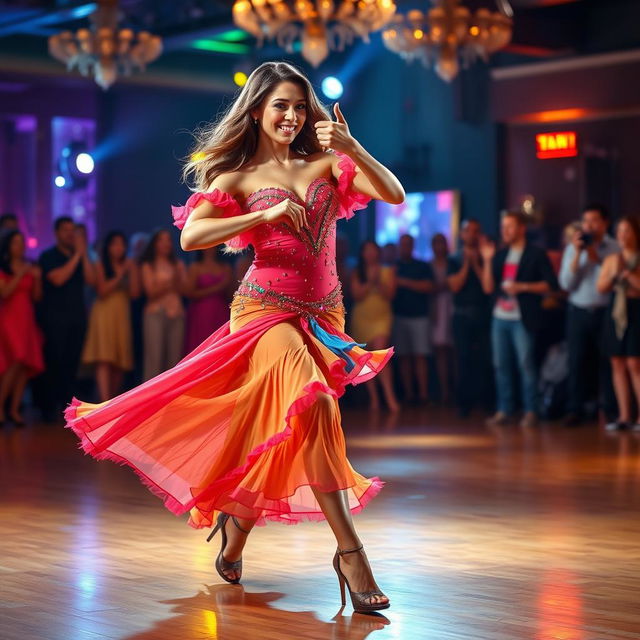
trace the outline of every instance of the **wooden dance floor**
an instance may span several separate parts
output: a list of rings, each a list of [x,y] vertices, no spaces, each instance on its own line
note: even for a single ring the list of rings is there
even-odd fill
[[[430,640],[627,640],[640,638],[640,433],[605,434],[596,424],[568,430],[554,423],[525,432],[516,426],[489,431],[478,420],[458,421],[446,410],[405,409],[397,419],[351,410],[343,410],[351,461],[363,474],[380,476],[388,484],[356,521],[378,581],[393,603],[382,615],[353,614],[350,603],[341,611],[337,579],[330,564],[335,545],[326,523],[286,526],[274,524],[255,529],[245,551],[243,585],[226,585],[212,568],[220,538],[206,545],[206,530],[195,531],[163,508],[161,501],[146,490],[128,468],[96,461],[77,450],[75,436],[60,426],[36,424],[21,430],[6,426],[0,434],[0,640],[186,640],[371,639]]]

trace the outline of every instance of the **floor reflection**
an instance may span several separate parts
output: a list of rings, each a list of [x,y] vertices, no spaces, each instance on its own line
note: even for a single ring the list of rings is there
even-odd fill
[[[150,629],[128,636],[125,640],[157,640],[161,638],[206,638],[210,640],[261,640],[268,638],[292,637],[288,633],[295,629],[298,637],[322,640],[364,640],[374,631],[382,629],[390,623],[389,619],[379,613],[359,614],[350,612],[346,616],[341,609],[330,621],[319,620],[312,611],[286,611],[270,605],[285,595],[279,592],[247,592],[242,585],[205,585],[205,589],[192,597],[160,601],[173,607],[170,612],[177,615],[166,620],[156,622]]]

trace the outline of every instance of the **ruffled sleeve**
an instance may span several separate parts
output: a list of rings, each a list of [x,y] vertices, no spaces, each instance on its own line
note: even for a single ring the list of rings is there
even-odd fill
[[[344,153],[335,151],[335,155],[339,158],[338,167],[341,171],[338,181],[338,190],[340,205],[337,219],[343,218],[348,219],[354,216],[355,211],[365,208],[372,199],[368,196],[356,191],[353,187],[353,183],[356,173],[356,166],[353,160]]]
[[[183,228],[189,216],[202,200],[206,200],[223,210],[223,217],[230,217],[242,214],[242,209],[235,199],[230,194],[223,192],[218,189],[208,192],[195,192],[188,199],[184,206],[172,206],[172,214],[175,226],[179,229]],[[242,250],[246,248],[251,241],[251,232],[247,231],[228,240],[224,243],[228,248],[236,250]]]

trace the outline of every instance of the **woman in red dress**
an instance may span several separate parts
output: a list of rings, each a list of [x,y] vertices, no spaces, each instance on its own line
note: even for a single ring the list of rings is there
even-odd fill
[[[223,119],[199,131],[195,159],[185,167],[185,175],[195,177],[195,191],[184,207],[174,208],[175,224],[182,229],[181,247],[189,251],[225,244],[227,251],[239,251],[252,244],[256,254],[231,303],[231,318],[173,368],[109,402],[96,405],[74,399],[66,414],[68,425],[81,437],[83,450],[98,458],[108,458],[131,465],[174,513],[190,512],[190,526],[221,529],[222,545],[215,564],[221,578],[234,583],[240,580],[242,550],[252,526],[270,520],[291,524],[304,520],[327,520],[339,543],[333,561],[343,597],[346,584],[357,612],[388,608],[389,600],[377,587],[352,519],[383,486],[378,477],[366,478],[355,471],[347,459],[338,401],[347,384],[361,383],[377,375],[392,355],[393,348],[367,351],[344,332],[344,309],[336,265],[336,220],[351,217],[372,198],[400,204],[405,192],[397,179],[353,138],[337,104],[334,108],[337,123],[320,104],[307,78],[287,63],[265,63],[254,71]]]
[[[24,235],[15,229],[4,236],[0,251],[0,424],[6,421],[5,411],[6,401],[10,399],[9,417],[16,426],[24,426],[24,421],[19,410],[26,383],[29,377],[34,376],[44,370],[42,350],[43,344],[43,336],[35,321],[34,302],[42,297],[41,268],[25,260],[25,248]]]

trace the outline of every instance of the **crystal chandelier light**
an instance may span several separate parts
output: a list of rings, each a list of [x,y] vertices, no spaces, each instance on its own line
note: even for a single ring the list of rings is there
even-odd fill
[[[233,6],[233,18],[236,25],[255,36],[258,41],[258,46],[262,46],[265,38],[276,41],[279,46],[292,54],[294,42],[300,40],[302,45],[302,56],[316,68],[327,57],[330,50],[343,51],[346,45],[352,45],[355,36],[361,37],[365,42],[369,42],[369,34],[383,28],[394,16],[396,8],[393,0],[339,0],[335,3],[330,0],[241,0],[236,0]]]
[[[156,59],[162,51],[162,39],[145,31],[135,33],[130,29],[118,29],[118,0],[98,0],[98,6],[95,12],[90,16],[91,28],[79,29],[75,34],[67,31],[49,37],[49,54],[66,64],[69,71],[77,66],[83,76],[87,76],[92,72],[97,83],[104,89],[108,89],[115,81],[119,72],[127,76],[135,69],[143,71],[147,63]]]
[[[506,0],[499,1],[500,12],[493,12],[482,8],[473,13],[458,0],[431,0],[434,6],[425,13],[418,10],[411,10],[405,16],[398,14],[394,17],[391,23],[383,32],[383,42],[387,48],[408,60],[419,59],[428,67],[435,63],[435,70],[442,79],[450,83],[458,74],[460,66],[459,59],[465,68],[478,57],[486,61],[491,54],[504,47],[510,42],[512,34],[512,9]]]

